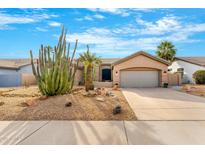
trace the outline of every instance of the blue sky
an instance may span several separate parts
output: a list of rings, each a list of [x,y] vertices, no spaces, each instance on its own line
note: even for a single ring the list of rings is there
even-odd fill
[[[205,9],[113,9],[104,9],[99,9],[0,9],[0,58],[29,58],[28,50],[32,49],[36,56],[41,44],[54,46],[57,42],[61,29],[61,25],[64,25],[68,31],[67,40],[74,45],[75,38],[79,40],[79,44],[77,54],[86,51],[86,45],[89,44],[91,51],[102,57],[123,57],[140,50],[146,51],[152,54],[155,54],[156,48],[159,43],[164,40],[170,41],[177,47],[177,56],[205,56]]]

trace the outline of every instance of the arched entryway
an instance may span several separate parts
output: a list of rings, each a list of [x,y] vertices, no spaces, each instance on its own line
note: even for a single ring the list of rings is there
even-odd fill
[[[111,79],[111,69],[107,68],[103,69],[102,70],[102,81],[110,81]]]

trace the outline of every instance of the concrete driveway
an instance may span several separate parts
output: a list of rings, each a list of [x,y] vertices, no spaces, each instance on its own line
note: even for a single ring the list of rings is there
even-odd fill
[[[138,120],[205,120],[205,98],[199,97],[184,93],[168,88],[169,89],[163,88],[140,88],[136,89],[132,88],[134,89],[122,89],[124,95],[137,116]]]

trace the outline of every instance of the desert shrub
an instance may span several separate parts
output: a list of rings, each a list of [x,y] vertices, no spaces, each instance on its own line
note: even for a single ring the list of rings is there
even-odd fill
[[[205,84],[205,70],[200,70],[196,71],[193,75],[193,79],[194,78],[196,84]]]

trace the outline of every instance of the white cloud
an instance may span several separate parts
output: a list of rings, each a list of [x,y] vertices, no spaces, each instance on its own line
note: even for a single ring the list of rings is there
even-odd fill
[[[49,22],[48,25],[52,27],[57,27],[61,26],[61,23],[53,21],[54,22]]]
[[[111,14],[120,15],[124,17],[131,15],[130,14],[128,10],[128,9],[113,8],[92,8],[88,10],[91,10],[89,11],[98,12],[111,13]]]
[[[36,27],[36,30],[39,31],[44,32],[49,31],[47,29],[39,27]]]
[[[112,30],[104,28],[98,28],[94,27],[94,28],[87,29],[86,31],[80,33],[76,33],[68,35],[67,40],[68,42],[72,42],[73,43],[77,39],[79,40],[79,44],[84,45],[88,45],[92,46],[90,47],[93,53],[94,52],[100,54],[100,53],[113,54],[117,56],[115,57],[118,57],[122,55],[126,55],[139,50],[152,50],[156,48],[156,45],[162,40],[159,38],[128,38],[123,38],[117,35],[113,32],[115,30]]]
[[[99,14],[95,14],[93,17],[97,19],[104,19],[105,17],[104,16]]]
[[[143,20],[139,18],[136,19],[136,21],[139,25],[143,26],[143,27],[140,32],[142,34],[156,35],[160,35],[164,34],[168,32],[176,31],[181,28],[181,24],[178,20],[177,17],[173,16],[166,16],[164,17],[163,17],[155,22],[150,22]]]
[[[5,25],[17,23],[19,24],[24,23],[22,24],[27,23],[31,23],[36,21],[36,20],[29,17],[18,16],[16,15],[11,15],[3,13],[0,13],[0,25]]]
[[[154,34],[150,36],[144,36],[140,34],[141,29],[135,29],[133,25],[130,25],[115,29],[97,28],[96,27],[88,29],[86,31],[79,33],[69,34],[67,40],[70,42],[75,42],[75,39],[79,39],[79,44],[87,45],[86,44],[92,45],[91,46],[92,51],[100,54],[101,53],[112,54],[118,56],[123,56],[129,54],[130,54],[139,50],[156,50],[157,45],[162,41],[165,40],[171,41],[175,44],[180,43],[191,43],[201,41],[196,39],[191,39],[192,33],[193,32],[205,31],[205,24],[191,25],[186,25],[187,29],[181,25],[176,24],[172,21],[163,19],[163,25],[161,22],[157,22],[157,27],[161,27],[161,32],[165,33],[166,29],[168,31],[165,27],[171,25],[177,25],[179,31],[174,31],[174,32],[163,35]],[[122,36],[122,35],[124,31],[125,37]],[[136,33],[136,36],[131,34]],[[185,28],[184,30],[182,29]]]
[[[130,10],[136,11],[143,12],[152,12],[156,9],[150,8],[134,8]]]
[[[77,21],[84,21],[82,20],[93,21],[95,19],[104,19],[105,17],[104,16],[99,14],[94,14],[96,15],[91,15],[93,16],[89,15],[85,16],[81,18],[76,18]]]
[[[127,25],[116,28],[112,30],[113,33],[118,34],[123,34],[131,36],[134,36],[138,34],[139,33],[139,29],[135,28],[137,27],[131,24],[127,24]]]
[[[24,10],[24,15],[20,14],[12,14],[12,15],[5,12],[0,12],[0,30],[7,29],[12,29],[9,26],[9,25],[14,24],[26,24],[38,22],[48,19],[56,17],[58,17],[57,15],[53,14],[48,14],[40,12],[40,13],[35,10],[36,9],[32,10],[31,11],[29,14],[27,10]]]
[[[131,8],[127,9],[121,8],[89,8],[88,10],[95,12],[100,12],[107,13],[115,15],[119,15],[123,17],[129,16],[133,13],[137,13],[141,12],[145,13],[148,12],[152,12],[155,10],[151,8]]]
[[[84,32],[80,33],[76,33],[68,35],[67,40],[70,42],[75,42],[76,39],[80,40],[79,41],[79,43],[84,44],[103,44],[110,43],[115,41],[115,37],[114,39],[110,34],[110,30],[102,28],[91,28],[89,29]]]
[[[93,18],[89,16],[85,16],[84,19],[85,20],[89,20],[89,21],[93,20]]]
[[[143,35],[163,35],[170,34],[170,37],[168,38],[179,40],[185,40],[191,35],[198,32],[204,32],[205,30],[205,23],[197,23],[199,24],[193,23],[184,23],[180,21],[178,17],[174,16],[166,16],[154,22],[151,22],[140,19],[142,18],[137,18],[136,21],[141,27],[142,28],[138,29],[138,34]]]

